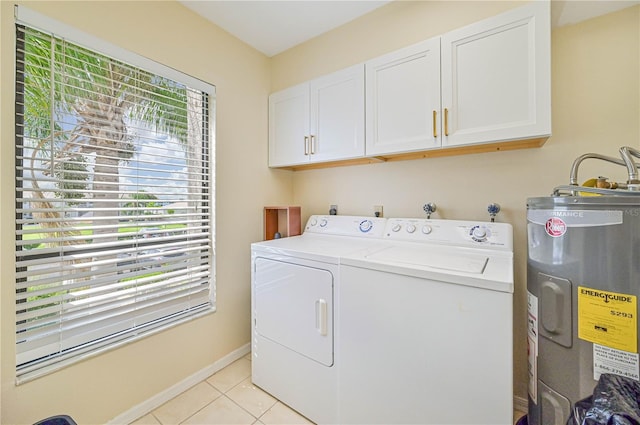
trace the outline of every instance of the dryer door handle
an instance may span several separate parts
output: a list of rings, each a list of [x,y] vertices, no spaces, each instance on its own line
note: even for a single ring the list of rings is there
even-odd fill
[[[320,335],[325,336],[327,335],[327,304],[326,300],[322,299],[318,299],[315,304],[316,312],[316,328]]]

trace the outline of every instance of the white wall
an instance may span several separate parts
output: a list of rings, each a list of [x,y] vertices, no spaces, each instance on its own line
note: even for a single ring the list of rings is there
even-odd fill
[[[527,197],[548,196],[556,185],[568,184],[570,167],[576,157],[589,151],[616,156],[618,147],[625,145],[640,147],[640,5],[552,32],[552,117],[553,135],[542,148],[302,171],[294,172],[294,201],[303,207],[304,218],[311,214],[327,213],[330,204],[337,204],[340,214],[373,214],[373,205],[383,205],[385,216],[424,217],[422,205],[434,201],[438,206],[437,218],[487,220],[486,206],[494,201],[503,206],[497,220],[513,223],[515,240],[514,355],[515,396],[526,398],[527,387],[526,344],[526,206]],[[514,3],[482,1],[472,2],[423,1],[419,2],[394,2],[362,18],[273,58],[273,89],[277,90],[362,61],[464,25],[518,5]],[[600,162],[593,164],[586,161],[580,170],[582,180],[603,174],[617,181],[626,181],[625,169]]]
[[[1,1],[0,6],[0,90],[0,253],[0,343],[1,409],[0,424],[33,423],[52,414],[66,413],[82,424],[104,423],[212,364],[250,341],[250,243],[262,239],[262,206],[291,202],[293,177],[290,172],[268,170],[267,165],[267,97],[270,90],[270,63],[269,59],[193,13],[177,2],[119,1],[63,2],[59,1],[25,2],[28,7],[120,46],[204,80],[217,86],[216,180],[217,228],[217,312],[19,386],[15,385],[14,243],[14,73],[14,39],[13,2]]]

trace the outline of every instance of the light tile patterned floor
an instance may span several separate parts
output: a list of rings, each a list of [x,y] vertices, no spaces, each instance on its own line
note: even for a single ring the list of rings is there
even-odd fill
[[[275,425],[313,424],[311,422],[251,383],[251,356],[247,355],[161,406],[152,412],[135,421],[132,425],[152,425],[197,424],[225,425],[236,424],[250,425],[254,424]]]
[[[251,358],[250,354],[235,362],[146,415],[136,421],[131,425],[155,425],[194,424],[229,425],[233,424],[250,425],[254,424],[265,425],[290,425],[313,424],[305,418],[251,383]],[[517,411],[514,414],[514,422],[525,414]]]

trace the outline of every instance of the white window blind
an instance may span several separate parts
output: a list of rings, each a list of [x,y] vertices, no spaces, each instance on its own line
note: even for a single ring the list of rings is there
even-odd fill
[[[16,330],[18,376],[27,374],[171,324],[214,308],[214,214],[212,129],[214,90],[202,90],[78,45],[56,35],[18,24],[16,30]]]

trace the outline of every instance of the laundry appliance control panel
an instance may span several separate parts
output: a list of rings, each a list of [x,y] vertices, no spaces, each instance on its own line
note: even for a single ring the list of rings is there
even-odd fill
[[[321,234],[347,236],[358,236],[372,238],[382,238],[384,233],[386,222],[386,218],[381,218],[361,216],[318,215],[312,215],[307,222],[304,232]]]
[[[383,236],[385,239],[444,244],[448,245],[476,247],[480,246],[495,249],[513,250],[513,230],[511,225],[507,223],[430,219],[398,218],[388,218]]]

